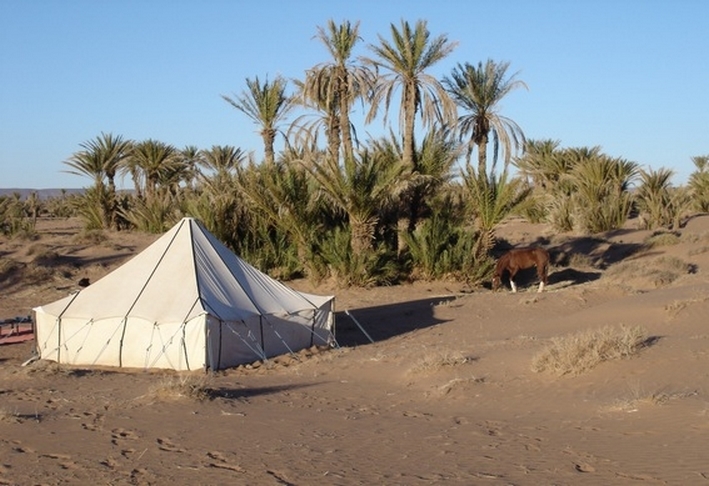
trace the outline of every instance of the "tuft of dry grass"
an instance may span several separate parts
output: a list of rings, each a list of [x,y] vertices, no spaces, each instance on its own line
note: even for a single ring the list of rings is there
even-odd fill
[[[636,382],[635,384],[628,384],[629,390],[628,395],[615,401],[614,403],[605,408],[606,411],[613,412],[633,412],[637,411],[640,405],[645,404],[655,406],[662,406],[673,400],[690,398],[698,395],[697,390],[681,391],[673,391],[666,389],[661,389],[650,392]]]
[[[690,265],[683,260],[679,258],[671,256],[662,256],[648,262],[644,260],[634,260],[625,262],[615,265],[607,270],[605,277],[625,282],[632,280],[641,280],[648,281],[657,288],[672,283],[680,277],[689,273],[691,269]]]
[[[36,361],[29,366],[23,368],[25,373],[30,375],[35,374],[46,376],[70,376],[78,374],[77,370],[69,366],[60,364],[54,361],[40,359]]]
[[[185,398],[200,401],[208,399],[213,395],[213,391],[210,385],[211,381],[211,376],[206,374],[181,374],[177,375],[169,375],[165,376],[152,387],[146,396],[154,399],[163,400],[175,400]]]
[[[622,325],[618,327],[608,326],[594,330],[586,330],[566,336],[553,338],[550,345],[534,356],[532,362],[532,371],[537,372],[550,372],[558,376],[569,375],[578,375],[591,369],[605,361],[624,358],[634,355],[644,346],[647,339],[645,330],[639,326],[629,327]]]
[[[485,383],[485,378],[467,377],[469,378],[455,378],[440,386],[436,388],[435,393],[440,396],[449,394],[455,390],[459,389],[465,390],[467,386],[473,385],[477,385]]]
[[[583,253],[573,253],[569,258],[568,266],[574,268],[595,268],[594,259],[588,255]]]
[[[709,242],[709,231],[705,231],[701,233],[686,232],[682,234],[681,238],[682,242],[687,243],[691,243],[695,244],[698,243]]]
[[[446,367],[452,367],[462,365],[473,360],[469,357],[464,356],[461,352],[452,352],[448,350],[440,350],[434,351],[425,352],[420,358],[409,370],[410,373],[432,373]]]
[[[680,243],[681,238],[678,234],[670,232],[656,232],[651,235],[645,239],[645,246],[649,248],[653,248],[665,246],[670,246],[675,245]]]
[[[21,264],[9,258],[2,258],[0,261],[0,281],[5,281],[11,276],[20,272],[22,268]]]
[[[8,408],[0,408],[0,423],[21,423],[21,419],[17,413],[7,409]]]
[[[108,238],[104,231],[100,229],[92,229],[90,230],[84,230],[81,232],[74,235],[73,239],[74,243],[81,244],[86,244],[97,245],[106,241]]]
[[[681,300],[675,300],[669,304],[665,305],[665,310],[672,315],[676,315],[682,310],[694,304],[699,303],[705,302],[709,300],[709,296],[698,295],[694,297]]]

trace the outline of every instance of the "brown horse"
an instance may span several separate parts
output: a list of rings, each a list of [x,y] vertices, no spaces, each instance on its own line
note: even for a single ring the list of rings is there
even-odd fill
[[[549,253],[545,249],[538,247],[523,248],[513,249],[502,255],[497,262],[492,282],[492,286],[493,290],[497,290],[501,283],[504,272],[509,272],[510,285],[513,293],[517,291],[517,287],[514,278],[518,271],[530,268],[535,266],[539,280],[539,285],[538,292],[542,292],[547,283],[547,279],[550,259]]]

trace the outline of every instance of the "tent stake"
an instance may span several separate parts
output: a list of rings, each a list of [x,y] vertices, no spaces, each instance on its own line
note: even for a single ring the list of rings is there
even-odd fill
[[[348,315],[364,334],[369,340],[372,344],[375,342],[362,326],[350,313],[349,310],[345,310],[346,315]]]

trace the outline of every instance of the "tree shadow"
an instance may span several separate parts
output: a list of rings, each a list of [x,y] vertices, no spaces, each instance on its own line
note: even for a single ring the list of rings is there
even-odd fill
[[[265,395],[274,395],[286,391],[314,386],[314,384],[295,384],[291,385],[269,386],[264,387],[242,388],[240,389],[228,387],[222,387],[208,388],[206,391],[209,399],[213,399],[220,398],[228,400],[232,400],[247,399]]]
[[[342,347],[351,347],[386,340],[392,337],[446,322],[434,316],[434,309],[437,305],[454,301],[458,298],[454,296],[446,296],[435,298],[430,298],[338,312],[336,314],[336,325],[335,336],[338,344]]]
[[[39,257],[34,260],[35,264],[50,268],[61,267],[70,267],[75,269],[79,269],[94,265],[105,267],[111,267],[122,262],[128,261],[133,253],[121,253],[123,252],[110,255],[95,257],[90,257],[71,255],[51,255]]]
[[[618,243],[609,241],[606,239],[589,236],[574,238],[555,246],[549,248],[553,265],[568,266],[571,262],[574,255],[583,255],[589,258],[593,266],[602,269],[626,259],[642,251],[647,249],[647,245],[638,243]],[[628,230],[617,230],[617,232],[630,231]]]

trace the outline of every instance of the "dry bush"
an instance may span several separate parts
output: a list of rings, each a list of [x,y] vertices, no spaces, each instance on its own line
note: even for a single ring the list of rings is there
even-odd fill
[[[679,244],[681,240],[680,236],[675,233],[669,232],[656,232],[651,235],[645,239],[644,244],[649,248],[655,248],[665,246],[669,246]]]
[[[210,398],[213,394],[212,388],[210,387],[211,379],[210,375],[204,374],[180,374],[178,375],[168,375],[164,377],[153,386],[148,393],[149,398],[161,400],[175,400],[185,398],[201,401]]]
[[[573,253],[569,258],[568,266],[574,268],[594,268],[594,260],[589,255],[581,253]]]
[[[424,353],[422,357],[409,369],[409,373],[431,373],[439,370],[445,367],[451,367],[461,365],[473,360],[469,357],[464,356],[461,352],[452,352],[448,350],[437,350],[439,351],[428,352]]]
[[[469,377],[467,378],[455,378],[442,385],[437,387],[434,391],[434,393],[440,396],[448,395],[456,390],[462,390],[464,393],[468,386],[474,385],[485,384],[485,378]]]
[[[73,367],[71,365],[61,364],[55,361],[41,359],[37,359],[28,366],[23,367],[24,372],[29,375],[36,374],[46,376],[60,376],[64,377],[79,376],[84,376],[88,374],[100,374],[103,372],[99,370],[89,370]]]
[[[682,243],[691,243],[689,244],[698,243],[709,242],[709,231],[705,231],[701,233],[687,232],[682,234],[681,239]]]
[[[103,230],[99,229],[85,229],[73,237],[73,242],[77,244],[87,244],[96,245],[105,242],[108,238]]]
[[[605,409],[611,412],[618,411],[625,412],[636,411],[641,404],[646,404],[656,406],[664,405],[673,400],[683,399],[692,397],[698,394],[697,390],[683,391],[674,391],[666,389],[662,389],[650,392],[644,389],[639,383],[629,384],[629,391],[628,396],[619,399]]]
[[[21,264],[9,258],[2,258],[0,261],[0,281],[4,282],[8,280],[12,276],[20,272],[22,268]]]
[[[690,256],[694,256],[709,252],[709,246],[701,246],[703,247],[696,248],[689,251],[688,250],[688,255]]]
[[[0,408],[0,423],[20,423],[21,419],[17,413],[7,409],[8,408]]]
[[[709,298],[709,296],[702,295],[698,295],[694,297],[681,300],[675,300],[669,304],[665,305],[665,310],[672,315],[676,315],[683,309],[693,304],[706,302]]]
[[[591,369],[605,361],[628,357],[638,352],[645,344],[647,338],[645,330],[639,326],[627,327],[622,325],[618,327],[608,326],[594,330],[586,330],[567,336],[553,338],[551,344],[533,357],[532,364],[532,370],[536,372],[550,372],[559,376],[566,375],[578,375]]]
[[[636,260],[625,262],[612,266],[606,273],[606,277],[624,282],[628,282],[634,280],[642,280],[651,283],[656,288],[672,283],[681,276],[690,272],[690,266],[680,258],[668,256],[662,256],[650,261],[642,260]]]

